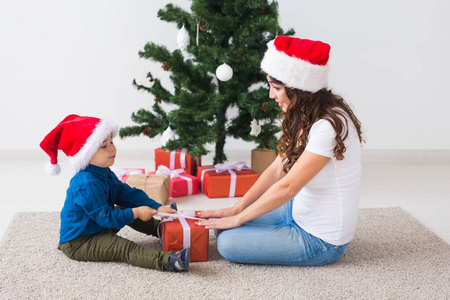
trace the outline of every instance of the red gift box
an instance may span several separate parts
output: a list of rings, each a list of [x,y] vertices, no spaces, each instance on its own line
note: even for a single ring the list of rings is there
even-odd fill
[[[197,177],[186,173],[181,169],[175,170],[170,170],[166,167],[162,165],[158,167],[158,171],[152,172],[147,173],[150,174],[154,174],[161,175],[170,176],[170,197],[178,197],[185,196],[198,193],[199,181]]]
[[[141,168],[112,168],[111,170],[115,173],[119,180],[120,180],[124,183],[126,183],[127,180],[130,175],[137,174],[145,174],[145,169]]]
[[[190,247],[190,261],[195,262],[208,261],[209,230],[202,226],[198,226],[194,223],[199,220],[183,218],[184,219],[175,219],[172,221],[161,222],[161,242],[163,251],[167,252],[172,251],[176,252],[185,248]],[[185,234],[189,234],[186,238],[190,241],[185,241]],[[181,224],[184,223],[184,226]]]
[[[204,166],[198,167],[198,172],[203,193],[210,198],[215,198],[232,197],[243,196],[252,186],[258,180],[259,174],[245,166],[245,162],[241,162],[234,165],[220,164],[213,166]]]
[[[201,165],[201,157],[195,158],[186,153],[186,149],[180,150],[176,150],[168,152],[158,147],[155,151],[155,168],[157,168],[161,165],[165,166],[172,170],[183,168],[185,172],[192,175],[196,175],[197,167]]]

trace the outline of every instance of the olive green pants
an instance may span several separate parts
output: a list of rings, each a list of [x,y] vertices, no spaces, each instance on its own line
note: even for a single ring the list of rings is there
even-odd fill
[[[169,256],[171,252],[157,251],[156,250],[142,247],[131,241],[117,235],[118,229],[110,229],[106,228],[100,232],[92,235],[78,237],[71,241],[59,244],[58,249],[70,258],[79,261],[122,261],[135,266],[160,270],[170,270],[169,263]],[[160,222],[152,218],[148,221],[144,222],[138,219],[133,223],[128,226],[144,234],[156,236],[157,227]]]

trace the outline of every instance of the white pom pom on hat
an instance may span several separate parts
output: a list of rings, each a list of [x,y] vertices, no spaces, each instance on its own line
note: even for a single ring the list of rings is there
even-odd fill
[[[52,164],[49,162],[47,162],[45,166],[45,170],[46,174],[51,175],[57,175],[61,172],[61,168],[60,168],[59,164]]]
[[[57,160],[58,150],[62,150],[67,155],[73,172],[77,173],[87,167],[90,161],[102,143],[109,135],[116,136],[118,131],[118,126],[114,123],[94,117],[80,116],[72,114],[68,116],[55,127],[41,142],[40,147],[50,156],[50,162],[46,164],[45,169],[46,173],[50,175],[55,175],[59,174],[61,170]]]
[[[261,63],[261,69],[270,76],[284,83],[287,87],[294,88],[314,93],[323,88],[327,87],[328,81],[329,65],[327,65],[330,49],[330,45],[322,42],[285,36],[279,36],[268,43],[268,48]]]

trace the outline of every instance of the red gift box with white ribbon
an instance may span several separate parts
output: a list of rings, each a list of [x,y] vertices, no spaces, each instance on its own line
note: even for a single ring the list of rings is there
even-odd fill
[[[149,172],[148,174],[162,175],[170,177],[170,197],[178,197],[190,195],[198,193],[199,182],[197,177],[189,174],[185,173],[183,169],[171,170],[165,166],[160,165],[155,172]]]
[[[182,249],[190,248],[190,262],[200,262],[208,260],[209,230],[202,226],[198,226],[194,223],[201,219],[195,217],[195,211],[181,211],[176,214],[163,213],[159,212],[156,216],[162,216],[167,217],[162,219],[160,227],[160,237],[163,251],[167,252],[172,251],[176,252]]]
[[[172,170],[182,169],[187,173],[192,175],[196,175],[197,167],[201,165],[201,157],[195,158],[189,155],[185,149],[170,151],[171,152],[166,151],[161,148],[157,148],[155,151],[155,168],[157,168],[161,165],[165,166]]]
[[[118,178],[120,180],[124,183],[126,183],[127,180],[130,175],[139,174],[145,174],[145,169],[141,168],[135,168],[137,169],[131,168],[111,168],[111,169],[115,174]]]
[[[200,183],[203,193],[210,198],[236,197],[244,195],[252,186],[257,180],[260,175],[246,166],[245,162],[240,162],[235,164],[217,164],[213,166],[204,166],[198,167],[198,174],[200,179]]]

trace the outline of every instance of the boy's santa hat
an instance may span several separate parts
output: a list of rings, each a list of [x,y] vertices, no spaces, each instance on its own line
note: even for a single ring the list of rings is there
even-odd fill
[[[329,67],[327,64],[331,46],[323,42],[284,36],[279,36],[268,43],[268,48],[261,63],[261,69],[270,76],[284,83],[287,87],[294,88],[314,93],[323,88],[327,87]]]
[[[60,173],[60,167],[57,160],[58,150],[62,150],[67,156],[73,172],[77,173],[87,167],[90,161],[106,138],[110,135],[116,137],[118,130],[118,126],[112,122],[93,117],[83,116],[79,116],[74,114],[68,116],[55,127],[43,140],[39,145],[50,157],[50,161],[45,168],[48,175],[56,175]]]

